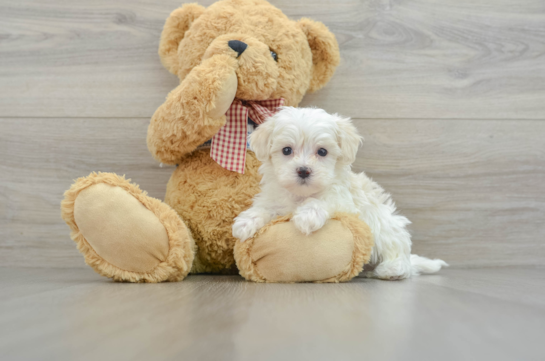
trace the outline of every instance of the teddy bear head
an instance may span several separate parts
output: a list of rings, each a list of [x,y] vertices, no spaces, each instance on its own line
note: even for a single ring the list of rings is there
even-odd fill
[[[298,21],[292,21],[278,9],[263,0],[221,0],[206,8],[197,4],[187,4],[171,13],[165,24],[160,43],[159,52],[163,65],[182,81],[190,71],[204,59],[213,55],[229,52],[237,56],[239,67],[236,72],[238,80],[236,98],[243,100],[262,100],[280,98],[285,98],[285,105],[297,106],[307,91],[312,92],[324,86],[332,76],[340,60],[338,45],[334,36],[322,23],[304,18]]]

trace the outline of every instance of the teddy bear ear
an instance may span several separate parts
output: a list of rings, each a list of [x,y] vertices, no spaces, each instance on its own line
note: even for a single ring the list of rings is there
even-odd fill
[[[329,81],[340,61],[339,47],[335,37],[323,23],[306,18],[303,18],[298,21],[298,24],[305,34],[312,52],[312,59],[313,63],[312,72],[312,77],[308,91],[313,92],[323,87]]]
[[[179,60],[177,55],[178,47],[186,32],[194,21],[205,11],[205,7],[194,3],[190,4],[185,4],[181,7],[173,11],[167,19],[162,32],[159,47],[159,53],[162,63],[168,71],[174,74],[177,74],[179,66]]]

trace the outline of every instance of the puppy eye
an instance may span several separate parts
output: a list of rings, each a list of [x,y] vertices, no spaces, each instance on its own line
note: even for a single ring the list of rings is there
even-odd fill
[[[286,147],[282,149],[282,151],[284,155],[288,155],[292,154],[292,148],[290,147]]]
[[[278,61],[278,58],[277,53],[271,50],[271,52],[270,50],[271,55],[276,62]]]
[[[327,151],[326,149],[322,148],[320,148],[317,153],[318,153],[319,156],[324,157],[326,156],[328,152]]]

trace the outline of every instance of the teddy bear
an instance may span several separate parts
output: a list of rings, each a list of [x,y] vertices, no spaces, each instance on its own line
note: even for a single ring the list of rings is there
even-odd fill
[[[247,143],[248,134],[281,106],[297,106],[306,93],[318,90],[328,82],[340,61],[337,40],[324,24],[305,18],[293,21],[265,0],[221,0],[206,8],[197,4],[186,4],[172,12],[166,21],[160,40],[159,53],[162,64],[180,79],[180,84],[168,94],[166,100],[153,115],[148,129],[147,146],[157,162],[176,166],[167,186],[164,202],[150,197],[135,184],[113,173],[94,173],[79,179],[66,191],[61,205],[62,217],[71,229],[71,236],[88,265],[100,274],[118,281],[135,282],[181,281],[189,273],[240,274],[249,280],[260,282],[342,282],[355,277],[370,258],[373,241],[369,227],[354,215],[337,213],[322,229],[308,236],[301,235],[287,216],[272,221],[244,243],[237,242],[231,231],[234,218],[251,205],[252,198],[259,190],[259,162]]]

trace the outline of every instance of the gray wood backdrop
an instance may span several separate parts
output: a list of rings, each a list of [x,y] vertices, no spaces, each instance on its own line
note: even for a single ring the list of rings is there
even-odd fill
[[[392,193],[401,211],[411,219],[415,253],[442,258],[456,266],[535,265],[545,261],[545,2],[541,0],[410,0],[398,1],[312,0],[306,1],[276,0],[272,2],[294,19],[306,16],[322,21],[338,36],[343,60],[331,83],[324,90],[306,97],[302,106],[314,105],[353,117],[366,139],[355,168],[365,171]],[[148,120],[178,80],[161,67],[156,51],[163,22],[171,11],[180,5],[180,0],[92,0],[64,1],[0,0],[0,265],[39,267],[86,267],[68,235],[69,229],[60,218],[59,202],[74,178],[96,171],[110,171],[125,174],[155,197],[162,198],[172,168],[159,166],[146,150],[145,139]]]

